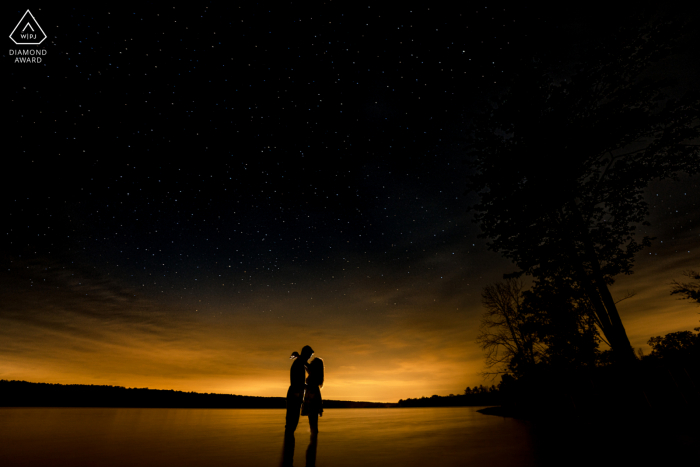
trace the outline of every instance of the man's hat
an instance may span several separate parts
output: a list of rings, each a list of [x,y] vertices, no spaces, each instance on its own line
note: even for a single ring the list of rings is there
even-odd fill
[[[297,352],[296,351],[292,352],[292,353],[290,357],[290,359],[294,359],[299,357],[301,355]]]

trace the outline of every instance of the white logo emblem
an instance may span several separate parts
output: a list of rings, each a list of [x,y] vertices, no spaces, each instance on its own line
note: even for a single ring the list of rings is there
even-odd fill
[[[45,40],[47,36],[29,10],[28,9],[24,15],[10,35],[9,37],[18,45],[39,45]]]

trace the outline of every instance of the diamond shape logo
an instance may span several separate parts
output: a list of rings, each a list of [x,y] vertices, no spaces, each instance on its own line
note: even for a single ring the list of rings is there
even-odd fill
[[[46,39],[46,35],[34,17],[28,9],[24,15],[10,35],[9,37],[18,45],[39,45]]]

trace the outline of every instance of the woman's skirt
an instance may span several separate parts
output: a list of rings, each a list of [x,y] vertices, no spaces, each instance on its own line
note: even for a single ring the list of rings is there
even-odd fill
[[[321,392],[319,386],[307,386],[302,406],[301,415],[303,416],[307,416],[310,414],[318,414],[320,417],[323,412]]]

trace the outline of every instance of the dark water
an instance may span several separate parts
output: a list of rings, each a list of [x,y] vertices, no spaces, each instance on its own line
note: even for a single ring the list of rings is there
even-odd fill
[[[285,411],[272,409],[149,409],[94,408],[0,408],[0,466],[280,466],[282,461]],[[341,466],[476,466],[607,465],[606,459],[619,465],[629,465],[630,453],[625,447],[618,452],[597,451],[569,426],[550,426],[544,431],[526,421],[485,415],[476,412],[478,407],[451,408],[365,409],[327,409],[319,422],[319,434],[315,446],[311,444],[307,419],[302,417],[296,433],[294,465]]]

